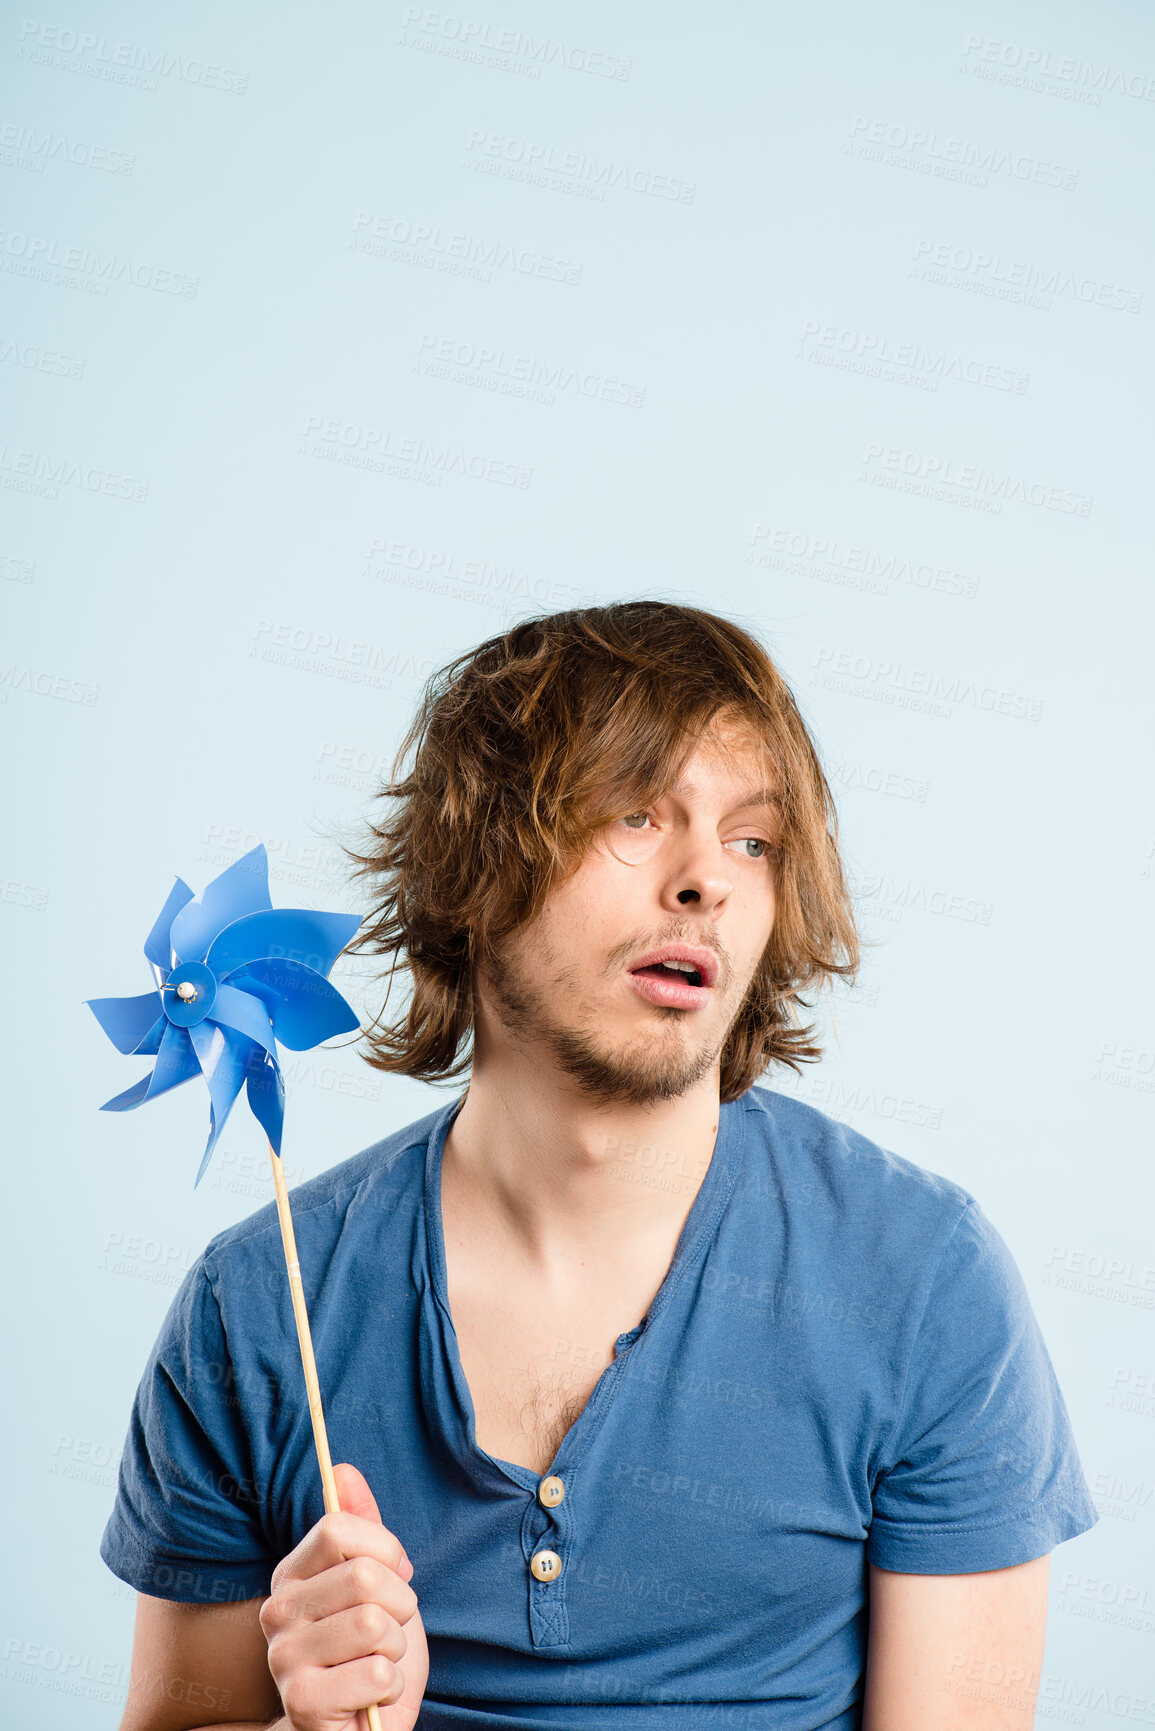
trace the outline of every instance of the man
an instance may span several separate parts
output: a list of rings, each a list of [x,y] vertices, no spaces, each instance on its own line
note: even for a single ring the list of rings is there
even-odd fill
[[[140,1387],[103,1556],[141,1594],[125,1731],[180,1731],[205,1724],[352,1731],[374,1700],[387,1730],[746,1726],[787,1731],[993,1731],[1032,1725],[1044,1639],[1049,1550],[1096,1522],[1047,1352],[1009,1250],[969,1193],[758,1081],[770,1064],[817,1057],[800,993],[855,969],[857,950],[829,791],[790,692],[758,643],[731,622],[689,607],[639,601],[528,621],[457,660],[434,681],[398,757],[414,760],[355,860],[375,899],[362,947],[410,970],[412,991],[398,1019],[369,1030],[371,1063],[435,1081],[470,1072],[466,1094],[294,1192],[294,1217],[343,1509],[323,1518],[272,1205],[214,1239],[178,1294]]]

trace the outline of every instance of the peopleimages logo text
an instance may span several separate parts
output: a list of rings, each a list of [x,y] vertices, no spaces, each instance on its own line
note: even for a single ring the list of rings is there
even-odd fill
[[[1067,488],[1003,471],[998,471],[975,464],[962,464],[947,456],[919,453],[873,441],[867,445],[863,460],[866,465],[878,464],[881,470],[936,486],[957,488],[999,502],[1012,502],[1087,517],[1092,513],[1093,497]]]
[[[104,292],[107,282],[127,282],[134,286],[196,299],[200,280],[143,261],[112,254],[99,253],[83,245],[65,245],[50,237],[0,229],[0,256],[6,269],[12,268],[6,261],[17,260],[35,267],[50,267],[87,276]]]
[[[509,269],[519,275],[578,286],[581,277],[582,265],[503,240],[494,240],[445,229],[437,225],[359,209],[354,216],[351,246],[355,250],[406,262],[419,263],[478,276],[478,280],[488,281],[492,269]]]
[[[639,165],[594,157],[578,150],[561,150],[548,143],[488,132],[475,128],[469,132],[464,166],[479,167],[488,159],[542,173],[558,175],[562,180],[585,185],[603,196],[603,189],[609,187],[688,204],[694,201],[696,184]]]
[[[1100,92],[1118,93],[1140,100],[1155,101],[1155,76],[1107,63],[1098,65],[1075,56],[1058,55],[1047,49],[971,34],[966,39],[963,50],[964,62],[981,63]]]
[[[1063,268],[1045,266],[1004,258],[1001,254],[947,242],[920,239],[916,242],[913,257],[917,264],[934,271],[958,273],[984,285],[984,292],[992,294],[1001,289],[1013,300],[1017,290],[1069,299],[1110,309],[1137,313],[1143,300],[1142,291]],[[932,275],[928,280],[939,280]]]
[[[544,36],[539,38],[513,28],[496,29],[491,23],[409,5],[402,21],[403,32],[414,29],[445,42],[459,45],[468,57],[482,58],[484,54],[529,62],[525,69],[533,76],[540,76],[540,66],[549,65],[621,81],[629,80],[633,61],[574,43],[567,43]]]
[[[1042,700],[957,675],[946,675],[931,669],[905,666],[901,663],[824,645],[817,650],[814,664],[816,677],[828,685],[832,680],[854,682],[864,690],[876,688],[948,705],[959,703],[991,713],[1035,721],[1041,717]]]
[[[976,143],[907,124],[873,120],[868,117],[856,116],[851,127],[850,138],[926,164],[954,165],[977,171],[980,175],[1003,174],[1010,178],[1070,190],[1077,186],[1079,171],[1055,162],[985,144]]]
[[[184,82],[235,94],[245,94],[249,74],[230,67],[114,39],[86,31],[25,19],[20,30],[18,58],[36,59],[30,49],[75,56],[77,65],[93,72],[112,71],[137,72],[150,79],[173,76]]]

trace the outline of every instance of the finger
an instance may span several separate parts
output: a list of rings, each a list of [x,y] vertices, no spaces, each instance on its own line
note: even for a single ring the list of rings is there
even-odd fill
[[[340,1507],[343,1511],[383,1524],[376,1500],[367,1481],[357,1468],[348,1463],[338,1463],[333,1467]]]
[[[400,1540],[392,1532],[378,1523],[342,1510],[326,1514],[313,1526],[293,1551],[278,1564],[272,1576],[272,1588],[275,1593],[286,1579],[313,1576],[353,1557],[363,1555],[373,1557],[395,1572],[401,1566],[404,1553]]]
[[[283,1706],[292,1724],[322,1721],[336,1723],[352,1718],[357,1711],[374,1703],[391,1704],[401,1696],[405,1682],[403,1673],[393,1662],[381,1655],[372,1655],[334,1668],[302,1668],[287,1681],[281,1692]]]
[[[375,1558],[357,1557],[315,1576],[285,1580],[268,1603],[262,1624],[271,1632],[285,1629],[299,1621],[320,1621],[337,1613],[364,1604],[378,1604],[400,1623],[408,1622],[418,1608],[417,1596],[398,1574]]]
[[[292,1653],[293,1666],[332,1668],[378,1653],[396,1663],[402,1659],[408,1647],[406,1635],[396,1619],[378,1604],[367,1602],[320,1621],[307,1623],[293,1636]]]
[[[348,1463],[337,1463],[333,1469],[338,1491],[338,1497],[341,1510],[383,1524],[377,1503],[368,1482],[357,1468]],[[402,1560],[401,1573],[405,1579],[410,1579],[413,1572],[413,1565],[402,1545]]]

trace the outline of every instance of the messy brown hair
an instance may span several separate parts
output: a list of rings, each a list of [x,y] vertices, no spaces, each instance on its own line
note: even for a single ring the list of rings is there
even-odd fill
[[[837,843],[837,822],[829,786],[792,694],[764,649],[745,629],[718,615],[680,604],[640,599],[527,619],[451,661],[430,679],[379,798],[392,803],[361,846],[343,849],[373,893],[373,909],[349,949],[389,958],[386,1006],[363,1036],[370,1066],[430,1081],[446,1081],[466,1073],[472,1061],[475,975],[500,939],[537,915],[551,891],[573,871],[605,822],[653,803],[675,782],[695,743],[720,713],[741,723],[760,746],[777,793],[776,912],[772,933],[721,1055],[721,1101],[736,1100],[775,1061],[795,1068],[822,1055],[812,1027],[801,1024],[802,990],[857,972],[858,941]],[[383,1018],[396,971],[409,973],[413,987],[404,1014],[391,1024]]]

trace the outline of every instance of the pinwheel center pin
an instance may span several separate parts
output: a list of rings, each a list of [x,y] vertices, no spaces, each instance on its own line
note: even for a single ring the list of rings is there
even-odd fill
[[[173,970],[165,983],[162,995],[165,1013],[170,1023],[180,1027],[193,1027],[210,1014],[217,996],[217,979],[204,963],[192,961],[183,963]]]

